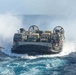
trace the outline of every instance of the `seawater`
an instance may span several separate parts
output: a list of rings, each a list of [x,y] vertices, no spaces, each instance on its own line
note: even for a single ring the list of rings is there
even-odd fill
[[[73,73],[75,75],[76,73],[74,73],[74,68],[76,65],[74,63],[76,62],[72,60],[72,57],[71,59],[67,58],[43,58],[33,59],[29,60],[31,59],[27,59],[13,58],[10,58],[6,59],[0,60],[0,75],[65,75],[66,73],[66,75],[70,74],[71,75]]]
[[[2,57],[0,55],[0,75],[76,75],[76,56],[75,47],[75,43],[73,42],[65,42],[63,49],[63,51],[61,53],[52,55],[44,55],[30,56],[26,54],[22,55],[24,54],[14,54],[9,51],[10,52],[4,50],[3,52],[7,54],[8,55],[10,56]]]
[[[51,58],[45,57],[46,58],[42,57],[44,58],[29,59],[16,58],[12,57],[14,58],[8,57],[1,59],[0,62],[0,75],[76,75],[76,58],[72,57],[49,57]]]

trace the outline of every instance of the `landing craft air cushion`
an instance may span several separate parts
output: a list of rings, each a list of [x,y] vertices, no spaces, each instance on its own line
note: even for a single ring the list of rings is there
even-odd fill
[[[23,28],[20,28],[19,32],[20,30],[20,32],[14,34],[13,41],[13,45],[11,49],[12,54],[13,53],[22,54],[27,54],[32,55],[30,54],[34,55],[49,54],[56,54],[62,51],[63,44],[64,38],[64,29],[60,26],[55,27],[53,30],[53,32],[51,31],[45,31],[39,30],[38,26],[34,25],[32,25],[32,27],[31,25],[27,31]]]

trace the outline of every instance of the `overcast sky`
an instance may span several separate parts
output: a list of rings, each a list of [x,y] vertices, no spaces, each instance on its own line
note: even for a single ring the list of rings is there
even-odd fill
[[[72,16],[76,16],[76,0],[0,0],[0,12],[1,14],[4,13],[10,12],[16,14],[33,15],[57,15],[70,16],[68,15]]]

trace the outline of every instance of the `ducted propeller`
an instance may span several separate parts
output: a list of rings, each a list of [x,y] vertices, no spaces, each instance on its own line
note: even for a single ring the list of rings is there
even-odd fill
[[[29,27],[29,31],[36,32],[34,31],[39,31],[39,30],[38,26],[34,25],[33,25]]]
[[[63,27],[59,26],[57,26],[53,29],[53,33],[57,33],[58,32],[62,34],[64,34],[64,30]]]

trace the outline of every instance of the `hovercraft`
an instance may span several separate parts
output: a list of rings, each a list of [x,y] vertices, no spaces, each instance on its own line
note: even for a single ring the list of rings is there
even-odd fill
[[[32,27],[31,25],[27,31],[23,28],[20,28],[19,32],[14,34],[13,41],[13,45],[11,49],[12,54],[13,53],[22,54],[27,54],[32,55],[30,54],[34,55],[49,54],[56,54],[61,52],[62,50],[64,38],[64,31],[63,27],[59,26],[58,26],[53,29],[53,33],[52,31],[43,31],[38,28],[38,26],[34,25],[32,25]]]

